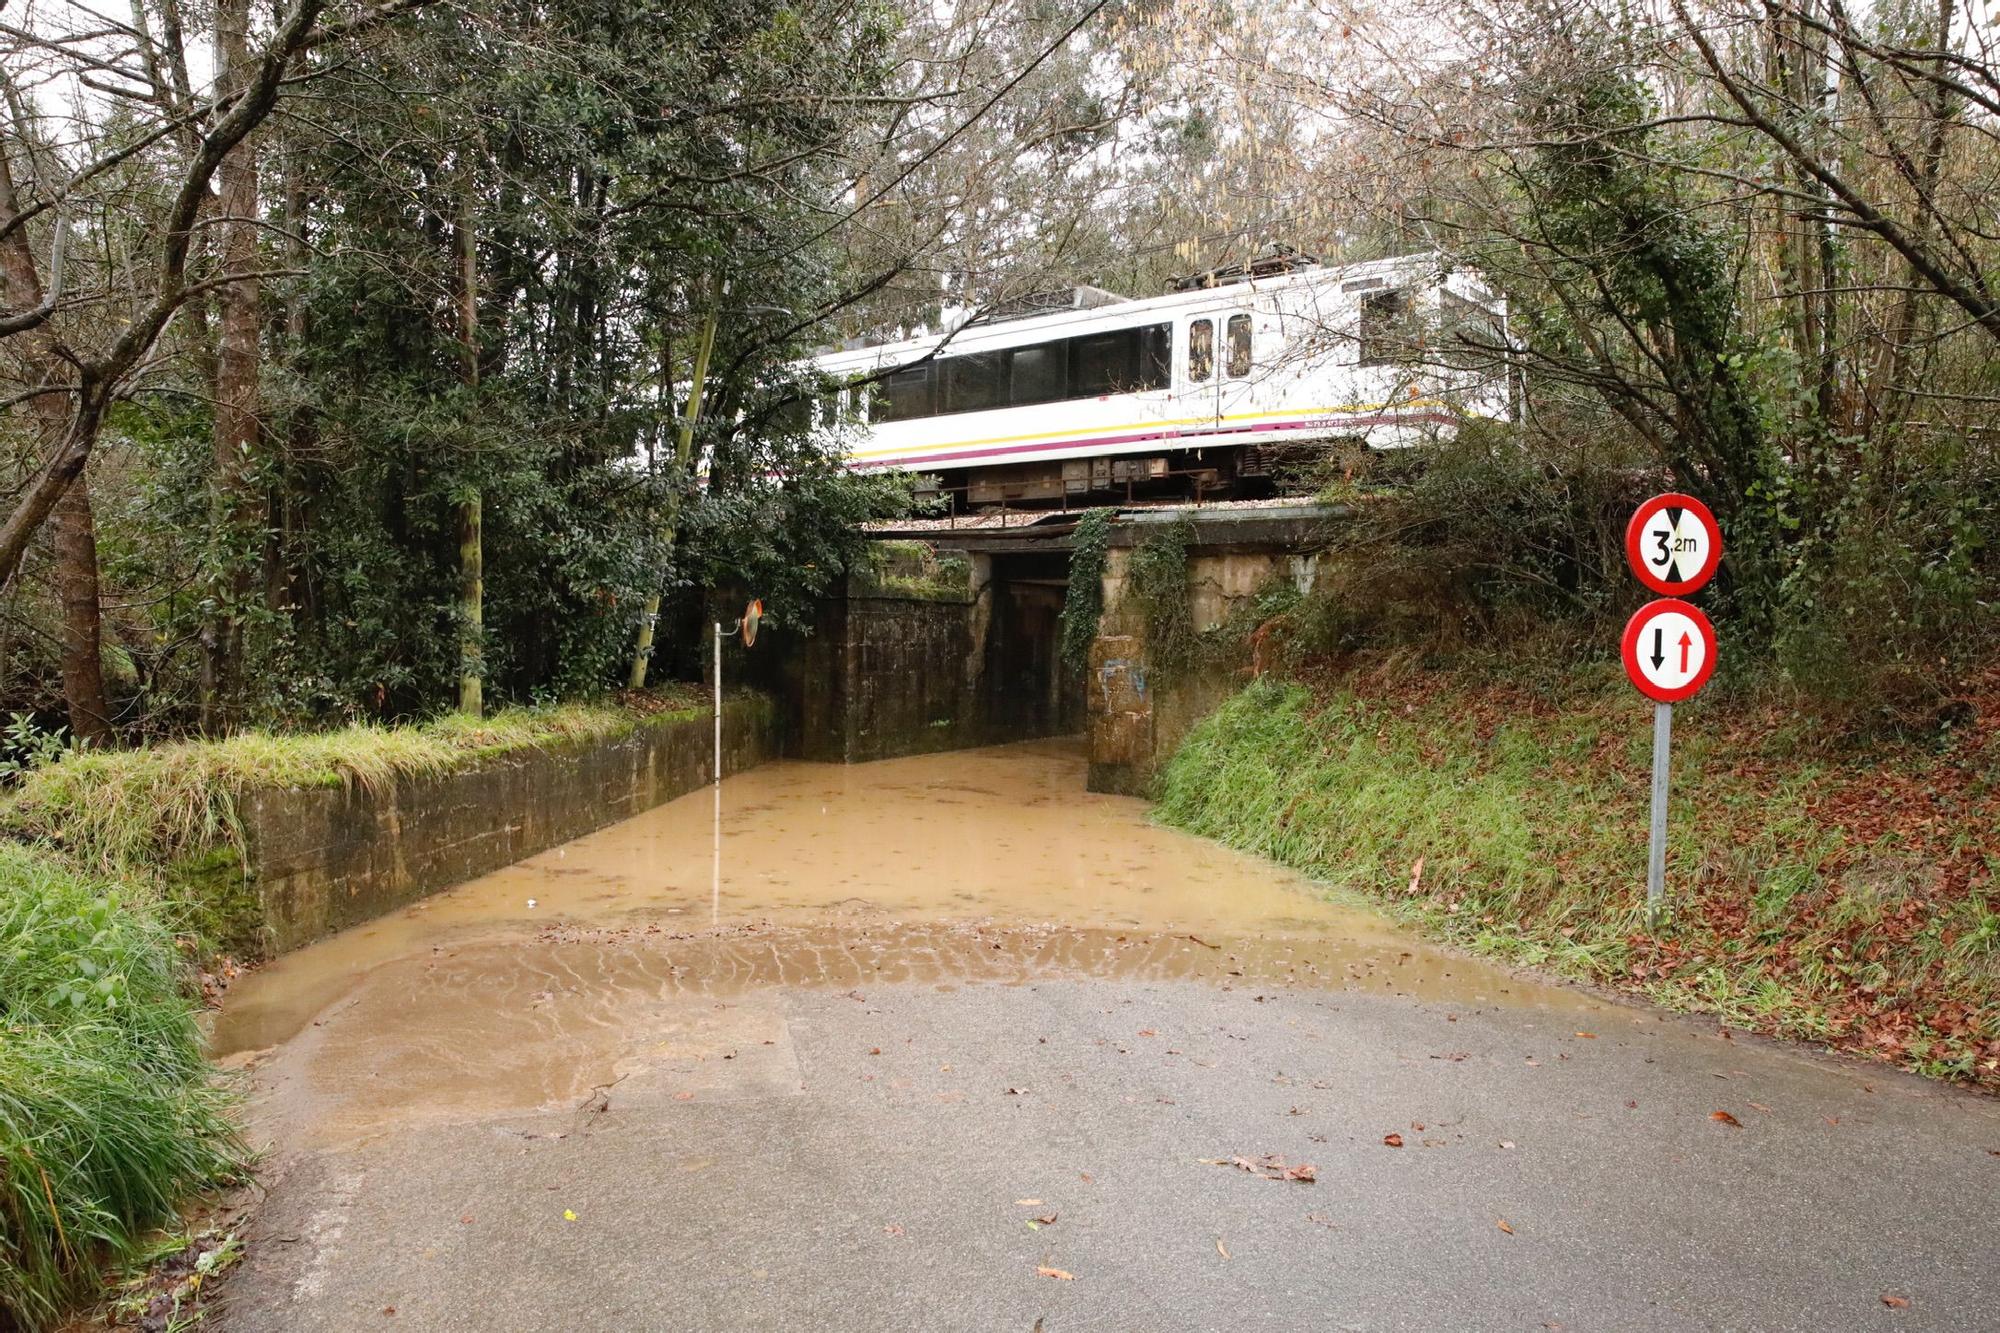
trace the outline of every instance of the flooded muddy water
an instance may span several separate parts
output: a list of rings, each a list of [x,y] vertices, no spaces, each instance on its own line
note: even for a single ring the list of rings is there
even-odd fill
[[[950,986],[1097,975],[1198,979],[1225,986],[1354,988],[1460,1005],[1530,1004],[1565,1010],[1599,1008],[1597,1000],[1430,948],[1365,909],[1329,901],[1316,886],[1270,864],[1149,823],[1143,801],[1085,793],[1081,747],[1058,740],[852,765],[772,764],[723,785],[719,878],[714,871],[711,791],[701,791],[275,961],[233,986],[211,1036],[215,1054],[273,1072],[263,1103],[328,1138],[362,1133],[378,1123],[578,1102],[615,1080],[627,1099],[660,1075],[685,1088],[710,1061],[734,1061],[733,1078],[760,1077],[775,1091],[796,1080],[771,992],[782,987]]]

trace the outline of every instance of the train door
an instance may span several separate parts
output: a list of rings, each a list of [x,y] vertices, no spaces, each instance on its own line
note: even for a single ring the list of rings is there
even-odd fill
[[[1180,377],[1183,388],[1181,416],[1188,419],[1185,429],[1196,431],[1212,428],[1218,423],[1220,378],[1218,371],[1219,320],[1210,314],[1184,320]]]
[[[1254,402],[1258,366],[1256,321],[1249,310],[1235,310],[1217,315],[1217,422],[1225,427],[1255,412]]]

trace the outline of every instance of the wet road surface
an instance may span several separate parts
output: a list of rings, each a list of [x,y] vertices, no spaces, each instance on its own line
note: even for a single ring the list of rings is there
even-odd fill
[[[1082,757],[1067,743],[1035,743],[859,766],[771,765],[726,784],[721,883],[712,879],[709,794],[702,792],[281,960],[231,991],[213,1046],[247,1074],[270,1187],[225,1313],[225,1329],[494,1328],[1213,1329],[1236,1328],[1993,1328],[2000,1305],[2000,1103],[1597,999],[1433,949],[1265,864],[1146,823],[1141,802],[1082,793]]]

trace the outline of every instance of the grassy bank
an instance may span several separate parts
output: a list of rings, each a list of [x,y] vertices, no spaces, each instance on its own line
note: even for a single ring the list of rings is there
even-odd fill
[[[0,845],[0,1326],[35,1330],[53,1326],[68,1304],[93,1292],[103,1265],[138,1254],[148,1229],[169,1221],[184,1195],[232,1174],[241,1159],[226,1113],[226,1096],[209,1078],[175,940],[157,914],[25,847]]]
[[[0,835],[43,844],[91,872],[148,878],[183,860],[235,844],[237,800],[251,787],[386,786],[399,779],[440,775],[518,750],[566,742],[617,739],[642,726],[701,715],[709,706],[699,687],[637,693],[616,702],[567,704],[505,711],[481,720],[455,715],[401,728],[358,725],[331,732],[292,734],[248,732],[219,741],[191,740],[134,750],[76,753],[28,775],[11,797],[0,798]]]
[[[1670,1007],[1713,1013],[1735,1025],[1871,1054],[1931,1074],[2000,1088],[2000,755],[1990,708],[1948,740],[1851,752],[1826,743],[1774,702],[1740,698],[1678,709],[1669,865],[1672,920],[1657,936],[1646,930],[1642,911],[1651,713],[1610,668],[1566,675],[1558,688],[1534,690],[1425,672],[1252,685],[1194,731],[1160,776],[1160,818],[1374,897],[1427,930],[1476,951],[1639,992]]]
[[[228,1093],[211,1080],[196,1025],[196,963],[205,946],[229,938],[231,915],[245,905],[237,803],[255,787],[384,786],[404,778],[436,776],[530,747],[619,738],[639,728],[702,715],[709,705],[698,687],[672,687],[605,702],[509,711],[484,720],[453,717],[401,728],[356,727],[319,734],[246,733],[220,741],[191,741],[120,752],[77,753],[33,772],[0,800],[0,1330],[50,1328],[68,1305],[91,1294],[111,1265],[148,1254],[149,1230],[170,1222],[186,1195],[235,1171],[240,1156],[228,1119]]]

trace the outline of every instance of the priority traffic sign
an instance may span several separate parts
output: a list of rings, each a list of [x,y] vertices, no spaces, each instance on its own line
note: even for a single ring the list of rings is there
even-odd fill
[[[1723,547],[1721,531],[1710,509],[1698,499],[1683,493],[1667,493],[1652,497],[1637,508],[1628,525],[1625,543],[1628,563],[1639,580],[1652,590],[1672,597],[1692,592],[1707,584],[1720,562]]]
[[[1650,601],[1630,618],[1624,633],[1621,653],[1627,675],[1638,690],[1659,703],[1670,704],[1690,698],[1704,686],[1715,668],[1716,644],[1713,626],[1701,610],[1689,603],[1670,597]]]

